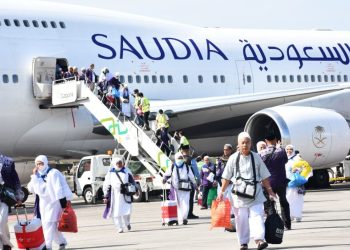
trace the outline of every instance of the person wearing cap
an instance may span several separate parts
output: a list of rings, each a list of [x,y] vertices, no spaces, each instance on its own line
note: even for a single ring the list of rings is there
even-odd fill
[[[104,218],[108,218],[112,217],[118,233],[122,233],[124,232],[123,228],[126,228],[127,230],[131,230],[130,218],[131,214],[132,204],[132,197],[125,195],[121,193],[121,184],[130,183],[136,184],[130,171],[124,164],[123,160],[118,157],[114,157],[111,162],[111,166],[105,177],[103,185],[104,200],[103,200],[106,205],[106,209],[104,213]]]
[[[208,199],[209,190],[215,185],[217,184],[216,179],[216,168],[212,162],[210,161],[210,157],[206,155],[203,159],[204,161],[204,165],[202,166],[200,174],[201,178],[201,182],[202,194],[203,194],[202,199],[202,205],[201,210],[206,209],[212,205],[207,203]]]
[[[163,183],[166,183],[167,179],[171,179],[171,185],[175,192],[175,199],[177,203],[177,208],[178,224],[188,225],[189,198],[190,200],[190,190],[184,191],[186,190],[180,190],[179,180],[184,180],[184,181],[192,183],[192,185],[196,186],[194,175],[191,168],[185,163],[183,155],[179,152],[175,154],[175,161],[173,165],[167,169],[163,177]]]
[[[169,123],[169,117],[164,113],[162,109],[160,109],[157,114],[156,119],[157,129],[159,129],[163,126],[165,129],[166,133],[168,133]]]
[[[254,198],[247,198],[233,194],[233,200],[236,231],[241,250],[246,250],[251,237],[254,239],[258,250],[265,249],[268,245],[264,240],[265,236],[264,213],[264,206],[263,204],[266,199],[264,195],[262,185],[267,191],[272,199],[276,197],[276,196],[271,187],[268,179],[270,174],[266,166],[259,155],[256,153],[251,151],[251,136],[246,132],[241,132],[238,136],[239,151],[230,156],[222,175],[222,185],[218,196],[218,200],[222,200],[227,188],[232,180],[234,186],[238,186],[241,182],[237,182],[237,177],[241,177],[247,180],[254,181],[254,167],[256,178],[255,176],[256,189]],[[237,167],[238,165],[239,172],[237,172]],[[250,224],[255,226],[250,227]]]
[[[24,197],[23,190],[22,192],[20,181],[17,173],[15,169],[15,162],[9,157],[0,154],[0,184],[9,187],[15,191],[15,196],[17,201],[17,205],[20,205],[22,200]],[[9,206],[4,202],[0,201],[0,249],[7,250],[11,250],[12,246],[10,239],[10,234],[8,226],[8,220]]]
[[[60,250],[65,249],[67,242],[61,231],[58,231],[58,222],[63,210],[67,206],[67,202],[73,199],[73,195],[62,173],[56,169],[52,168],[48,165],[48,158],[44,155],[40,155],[35,158],[35,165],[31,179],[28,185],[28,190],[32,193],[36,194],[37,197],[35,201],[35,211],[36,217],[41,218],[42,226],[44,234],[46,249],[52,249],[53,240],[58,245]]]
[[[266,149],[261,151],[260,154],[269,171],[271,175],[269,178],[273,191],[278,195],[281,208],[281,213],[285,228],[290,231],[291,225],[290,211],[289,204],[286,198],[286,192],[288,181],[286,176],[285,165],[288,161],[288,158],[284,148],[277,146],[277,139],[275,133],[272,131],[268,131],[265,135],[265,141],[267,145]],[[265,204],[265,210],[267,214],[275,213],[275,209],[274,202],[268,200]]]

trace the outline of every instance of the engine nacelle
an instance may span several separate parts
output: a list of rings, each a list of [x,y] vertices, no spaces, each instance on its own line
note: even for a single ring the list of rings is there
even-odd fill
[[[303,158],[315,169],[327,168],[336,165],[346,157],[349,151],[350,145],[350,130],[347,122],[342,115],[332,110],[312,107],[292,106],[279,106],[262,110],[252,115],[248,120],[246,124],[245,129],[250,135],[252,139],[252,146],[254,149],[257,142],[264,139],[265,131],[273,129],[277,137],[281,140],[283,147],[291,143],[297,151],[298,149]]]

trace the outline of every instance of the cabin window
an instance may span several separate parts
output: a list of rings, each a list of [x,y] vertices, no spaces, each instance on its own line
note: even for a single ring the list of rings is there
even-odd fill
[[[34,20],[32,22],[34,27],[38,28],[39,26],[38,21]]]
[[[169,83],[173,83],[173,77],[170,75],[168,75],[168,81]]]
[[[337,80],[338,82],[342,82],[341,75],[337,75]]]
[[[65,29],[66,27],[65,23],[61,21],[60,20],[59,24],[62,29]]]
[[[294,81],[294,77],[295,76],[291,75],[290,75],[289,79],[290,77],[290,82],[293,83]]]
[[[128,75],[128,83],[133,83],[133,76],[132,75]]]
[[[5,19],[4,22],[6,26],[11,26],[11,23],[9,19]]]
[[[12,74],[12,79],[13,83],[18,83],[18,75],[14,74],[13,76]]]
[[[275,82],[278,83],[279,81],[279,77],[280,76],[276,75],[273,77],[275,78]]]
[[[302,82],[302,78],[301,75],[297,75],[297,82]]]
[[[28,20],[23,20],[23,23],[25,27],[30,27],[30,24]]]
[[[3,77],[3,83],[9,83],[9,79],[8,75],[4,74]]]
[[[271,83],[271,79],[272,81],[271,76],[272,75],[267,75],[267,82],[270,83]]]
[[[247,75],[247,82],[250,83],[252,82],[252,78],[251,75]]]
[[[318,82],[322,82],[322,76],[321,75],[317,75],[317,78]]]
[[[144,75],[144,81],[145,83],[149,83],[149,76],[148,75]]]
[[[348,82],[348,76],[346,75],[342,76],[344,77],[344,82]]]
[[[220,75],[220,79],[221,83],[225,83],[225,76],[224,75]]]
[[[41,21],[41,23],[44,28],[48,28],[48,25],[46,21]]]
[[[141,83],[141,76],[140,75],[136,75],[136,83],[139,83],[137,84]]]
[[[315,82],[315,75],[311,75],[311,82]]]
[[[125,76],[124,75],[120,75],[120,81],[121,83],[125,83]]]
[[[217,75],[213,75],[213,82],[216,83],[218,82],[218,76]]]
[[[50,23],[52,28],[57,28],[56,22],[52,21]]]
[[[328,82],[328,75],[324,75],[324,82]]]
[[[152,81],[153,83],[157,83],[157,76],[156,75],[152,75]]]
[[[332,75],[330,77],[331,82],[335,82],[335,77],[336,76]]]
[[[164,75],[160,75],[160,83],[165,83],[165,79]]]
[[[203,76],[201,75],[198,76],[198,81],[199,83],[203,83]]]
[[[304,82],[308,82],[309,80],[309,79],[308,75],[304,75]]]
[[[16,27],[20,27],[20,21],[16,19],[15,18],[14,23]]]
[[[187,75],[183,75],[183,81],[184,83],[188,83],[188,76]]]

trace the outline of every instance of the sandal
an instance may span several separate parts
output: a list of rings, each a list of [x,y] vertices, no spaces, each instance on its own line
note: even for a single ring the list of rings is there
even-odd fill
[[[242,244],[240,248],[240,250],[248,250],[248,245],[246,244]]]
[[[265,241],[260,241],[258,244],[258,248],[256,249],[260,250],[264,249],[268,247],[268,243],[264,242]]]

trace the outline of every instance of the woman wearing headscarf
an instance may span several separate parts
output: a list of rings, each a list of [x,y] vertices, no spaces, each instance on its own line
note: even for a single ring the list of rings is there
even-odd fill
[[[104,218],[112,217],[118,232],[119,233],[123,233],[123,226],[130,230],[131,230],[131,226],[130,222],[132,197],[121,193],[121,185],[127,183],[131,183],[135,184],[133,177],[129,169],[125,167],[123,160],[118,157],[112,158],[110,170],[106,173],[104,184],[103,182],[104,202],[107,204],[106,209],[104,214]]]
[[[296,220],[296,222],[300,222],[302,218],[302,213],[304,201],[304,195],[305,191],[304,186],[299,186],[301,187],[287,187],[286,196],[287,200],[290,205],[290,214],[291,220]],[[300,172],[301,169],[295,167],[295,163],[296,163],[301,160],[300,156],[295,153],[294,146],[292,145],[287,145],[285,149],[288,157],[288,161],[285,166],[286,170],[286,178],[291,179],[292,174],[296,172]]]
[[[177,209],[178,223],[180,224],[187,225],[188,221],[187,219],[189,210],[189,203],[191,187],[191,182],[194,188],[196,186],[196,182],[192,171],[191,166],[189,166],[185,163],[183,155],[179,152],[175,154],[175,162],[172,167],[169,167],[166,171],[164,175],[163,184],[169,179],[171,179],[171,185],[174,190],[175,194],[175,199],[177,203]],[[185,184],[181,183],[188,183],[188,188],[186,191]]]
[[[48,158],[44,155],[39,155],[35,160],[35,165],[31,179],[28,185],[28,190],[37,195],[36,204],[36,217],[41,218],[45,241],[46,249],[52,249],[52,244],[54,240],[59,246],[59,250],[65,249],[67,242],[63,234],[58,229],[58,222],[63,209],[67,204],[67,200],[72,200],[72,193],[62,173],[56,169],[52,168],[48,165]]]

